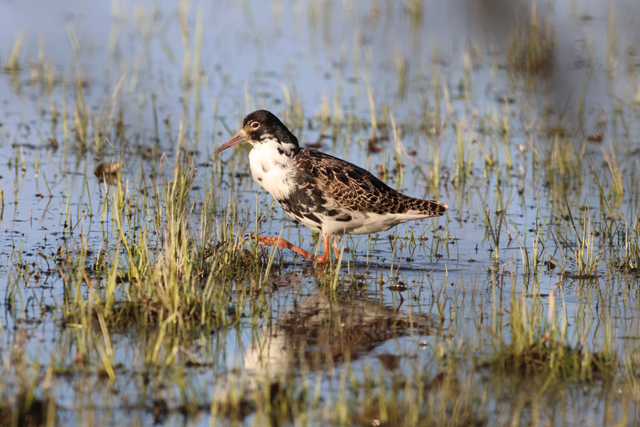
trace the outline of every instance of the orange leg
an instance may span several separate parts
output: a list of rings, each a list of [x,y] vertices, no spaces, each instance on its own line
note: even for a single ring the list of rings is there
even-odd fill
[[[333,241],[333,245],[332,245],[335,257],[338,259],[340,258],[340,252],[339,244],[340,238],[338,237]]]
[[[329,236],[325,236],[324,239],[324,248],[323,255],[318,258],[317,259],[317,263],[322,264],[329,262],[330,258],[329,240]]]
[[[314,260],[314,255],[290,243],[284,239],[275,237],[261,236],[256,236],[259,245],[266,246],[277,246],[281,248],[285,248],[291,250],[296,253],[310,260]],[[330,258],[329,243],[329,236],[325,236],[324,241],[324,251],[323,255],[317,258],[317,263],[321,264],[328,262]]]
[[[333,250],[334,250],[334,254],[337,260],[340,258],[340,250],[339,252],[338,248],[334,247]]]

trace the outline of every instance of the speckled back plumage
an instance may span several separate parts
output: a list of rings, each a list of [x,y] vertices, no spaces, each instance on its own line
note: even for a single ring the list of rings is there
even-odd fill
[[[303,188],[310,184],[316,185],[325,196],[329,196],[342,207],[352,211],[369,212],[379,214],[413,214],[420,217],[432,217],[444,215],[448,206],[436,201],[413,198],[402,194],[388,186],[369,172],[350,163],[316,150],[304,148],[293,159],[298,170],[310,176],[313,180],[303,178],[299,187]]]

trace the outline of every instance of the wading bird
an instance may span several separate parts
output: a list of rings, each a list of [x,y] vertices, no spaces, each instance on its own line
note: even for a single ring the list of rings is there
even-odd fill
[[[402,194],[391,188],[367,171],[348,162],[313,149],[299,147],[298,140],[276,116],[265,110],[257,110],[246,116],[240,131],[215,151],[215,155],[245,140],[254,146],[249,154],[250,167],[254,180],[273,196],[287,214],[303,224],[322,234],[324,241],[324,254],[316,259],[319,264],[330,261],[330,242],[337,259],[339,255],[338,242],[343,234],[367,234],[385,231],[403,222],[444,215],[448,205],[436,201],[413,198]],[[289,249],[313,261],[314,255],[278,237],[257,236],[258,244]]]

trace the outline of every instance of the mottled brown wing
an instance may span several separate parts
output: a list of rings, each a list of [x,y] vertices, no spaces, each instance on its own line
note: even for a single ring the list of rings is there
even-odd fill
[[[434,201],[418,199],[406,196],[388,186],[366,170],[345,161],[316,150],[304,148],[293,158],[299,171],[312,177],[323,192],[326,199],[331,199],[341,207],[354,211],[371,212],[380,214],[389,213],[406,213],[413,210],[417,215],[442,216],[448,207],[444,204]]]

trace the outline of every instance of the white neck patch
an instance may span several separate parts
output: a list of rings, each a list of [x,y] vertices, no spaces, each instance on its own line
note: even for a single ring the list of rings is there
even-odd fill
[[[254,180],[273,196],[278,201],[288,198],[291,193],[295,190],[296,185],[292,178],[295,173],[295,167],[293,161],[287,154],[291,152],[291,148],[284,145],[274,139],[263,139],[262,142],[254,144],[253,148],[249,154],[250,166]]]

